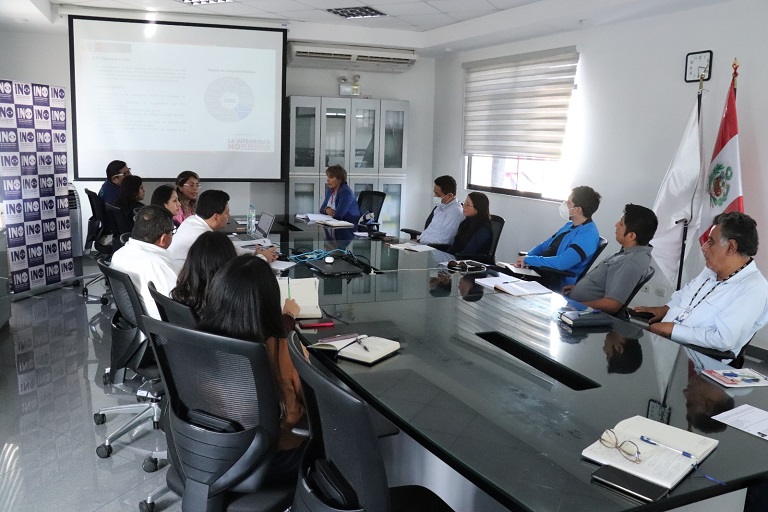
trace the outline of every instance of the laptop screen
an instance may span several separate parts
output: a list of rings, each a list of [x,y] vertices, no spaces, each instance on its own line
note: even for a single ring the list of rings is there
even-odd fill
[[[274,222],[274,215],[262,211],[256,229],[261,235],[264,239],[268,237]]]

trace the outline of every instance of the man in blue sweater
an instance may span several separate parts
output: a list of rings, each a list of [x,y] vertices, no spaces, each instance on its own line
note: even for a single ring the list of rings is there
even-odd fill
[[[600,194],[588,186],[578,186],[573,189],[568,199],[560,205],[560,215],[569,221],[551,237],[530,250],[526,256],[520,256],[515,265],[519,267],[547,267],[572,273],[573,277],[556,277],[549,283],[551,288],[558,291],[565,285],[574,284],[581,273],[587,266],[591,257],[598,248],[599,240],[599,232],[591,217],[599,207],[601,198]]]

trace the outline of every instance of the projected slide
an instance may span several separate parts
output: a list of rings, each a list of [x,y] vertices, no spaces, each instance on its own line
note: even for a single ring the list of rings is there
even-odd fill
[[[105,20],[75,19],[71,35],[74,39],[75,57],[74,89],[77,177],[103,179],[105,164],[114,159],[126,160],[135,173],[145,178],[174,178],[181,170],[191,169],[210,179],[280,179],[283,60],[284,32],[245,29],[117,22]],[[154,31],[151,37],[144,37],[148,27]]]

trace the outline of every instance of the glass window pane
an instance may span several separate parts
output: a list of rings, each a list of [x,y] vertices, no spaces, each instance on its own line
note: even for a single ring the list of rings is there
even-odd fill
[[[329,108],[326,112],[326,124],[325,143],[326,147],[324,167],[334,165],[345,165],[346,129],[346,123],[347,111],[343,108]]]
[[[388,110],[383,114],[385,115],[384,160],[384,168],[402,168],[403,152],[404,118],[405,115],[403,111],[394,111]]]
[[[296,114],[295,139],[295,167],[314,167],[315,149],[316,109],[313,107],[296,107]]]
[[[367,109],[359,109],[355,111],[355,121],[354,125],[355,133],[354,167],[370,169],[374,167],[375,136],[376,111]]]

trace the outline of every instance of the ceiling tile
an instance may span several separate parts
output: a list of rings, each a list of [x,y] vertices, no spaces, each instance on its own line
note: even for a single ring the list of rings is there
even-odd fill
[[[494,6],[501,9],[508,9],[534,3],[541,1],[542,0],[486,0]]]
[[[294,11],[290,13],[290,17],[291,21],[322,23],[328,23],[337,24],[346,23],[348,20],[321,9],[310,9],[312,10]]]
[[[297,11],[303,11],[307,10],[307,6],[296,1],[290,0],[259,0],[255,2],[251,1],[249,4],[259,9],[279,14]]]
[[[400,3],[381,6],[379,10],[390,16],[419,15],[432,14],[437,14],[441,12],[425,2],[418,3]]]
[[[404,21],[409,23],[423,30],[429,30],[431,29],[449,25],[456,23],[456,21],[448,15],[441,13],[436,14],[425,14],[401,16],[400,18]]]
[[[259,9],[249,4],[241,2],[233,2],[231,3],[203,5],[205,6],[199,6],[206,11],[212,13],[219,15],[244,16],[257,17],[268,13],[262,9]]]
[[[298,2],[315,9],[326,9],[350,7],[361,7],[369,4],[359,0],[296,0]]]
[[[371,28],[396,29],[403,30],[409,30],[413,31],[417,28],[397,17],[385,16],[386,17],[370,18],[364,18],[352,20],[348,20],[351,26],[353,22],[355,26],[359,26]]]
[[[478,11],[493,11],[497,9],[486,0],[472,0],[470,3],[465,0],[430,0],[427,3],[442,12],[447,13],[459,12]]]
[[[473,11],[453,12],[449,13],[450,17],[458,21],[465,21],[481,17],[499,11],[498,9],[492,9],[485,11]]]

